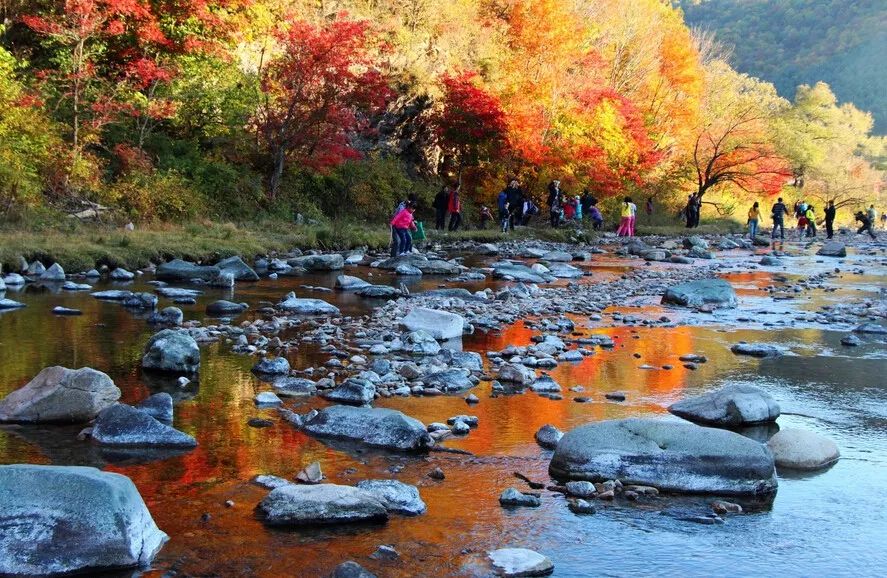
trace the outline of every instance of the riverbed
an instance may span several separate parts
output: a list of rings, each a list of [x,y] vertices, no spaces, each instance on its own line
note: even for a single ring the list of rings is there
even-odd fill
[[[873,246],[837,260],[814,256],[815,247],[794,245],[784,267],[759,267],[747,249],[718,253],[719,275],[735,287],[741,300],[738,310],[699,313],[664,307],[654,297],[633,299],[603,311],[600,321],[574,315],[574,336],[607,333],[616,344],[574,363],[561,363],[548,373],[564,388],[562,400],[533,394],[493,395],[488,380],[471,390],[481,402],[468,406],[461,396],[379,398],[373,405],[397,409],[428,424],[459,414],[477,415],[480,424],[465,437],[447,439],[443,445],[472,453],[405,456],[322,443],[291,426],[273,409],[257,409],[254,395],[272,389],[249,371],[257,358],[232,352],[228,343],[203,344],[200,378],[185,387],[141,373],[140,360],[145,342],[156,330],[140,315],[82,292],[63,292],[58,287],[33,285],[5,295],[28,306],[0,315],[0,396],[20,387],[46,366],[89,367],[108,373],[123,392],[122,401],[133,404],[160,390],[175,398],[175,426],[198,439],[195,450],[148,463],[103,451],[76,436],[82,427],[0,425],[0,463],[93,465],[131,477],[160,528],[171,537],[144,576],[325,576],[344,560],[354,560],[380,576],[485,576],[484,556],[488,550],[509,546],[532,548],[552,559],[556,576],[717,575],[755,576],[882,575],[887,562],[882,535],[887,526],[883,497],[887,482],[887,353],[884,336],[866,336],[859,347],[843,347],[840,342],[853,325],[818,323],[813,312],[825,305],[885,298],[885,248]],[[639,416],[668,416],[668,404],[730,383],[746,383],[765,388],[783,407],[778,427],[801,427],[832,438],[840,448],[842,458],[828,470],[806,475],[780,474],[778,492],[770,506],[727,516],[722,524],[704,525],[687,520],[686,513],[709,512],[710,499],[663,497],[642,503],[596,502],[597,514],[580,516],[570,513],[562,496],[544,491],[540,508],[503,509],[497,496],[507,487],[527,488],[513,473],[547,483],[550,452],[539,447],[532,436],[545,423],[567,430],[590,421]],[[281,530],[264,527],[253,509],[268,491],[250,482],[259,473],[291,478],[317,460],[329,481],[349,485],[368,478],[391,478],[418,486],[428,513],[412,518],[393,516],[386,524],[319,530]],[[346,315],[364,315],[381,302],[342,292],[318,292],[304,286],[333,288],[336,272],[239,283],[233,291],[207,288],[194,305],[182,306],[186,319],[215,323],[203,314],[206,304],[221,298],[251,304],[236,322],[257,317],[262,302],[278,302],[288,291],[333,302]],[[528,343],[541,332],[520,321],[494,331],[480,331],[462,338],[461,348],[482,354]],[[675,268],[615,255],[609,251],[580,266],[590,272],[580,283],[605,283],[641,267]],[[775,343],[789,351],[784,357],[761,359],[733,355],[729,346],[740,341]],[[287,354],[292,368],[320,367],[330,356],[307,342]],[[426,276],[408,285],[413,295],[446,284],[476,290],[506,286],[507,282],[444,283],[443,277]],[[95,288],[153,292],[150,273],[130,283],[96,282]],[[400,284],[393,275],[356,265],[344,272],[377,283]],[[321,398],[286,399],[285,406],[300,413],[327,404]],[[382,544],[395,546],[401,557],[390,562],[368,558]],[[794,292],[799,280],[822,272],[831,274],[815,287]],[[709,360],[694,369],[685,368],[678,356],[698,352]],[[81,316],[54,316],[50,310],[58,305],[82,310]],[[254,416],[273,420],[272,427],[255,428],[246,424]],[[444,481],[426,476],[435,466],[446,472]],[[626,401],[608,401],[606,392],[623,391]],[[793,288],[789,299],[773,289],[782,284]],[[485,259],[470,257],[472,266],[484,266]],[[643,324],[665,316],[668,324]]]

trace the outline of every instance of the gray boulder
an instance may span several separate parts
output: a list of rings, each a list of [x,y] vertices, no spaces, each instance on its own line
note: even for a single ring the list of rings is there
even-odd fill
[[[542,255],[542,260],[550,262],[569,262],[573,260],[572,254],[562,251],[549,251]]]
[[[368,405],[373,401],[376,391],[375,385],[371,382],[365,379],[355,378],[349,378],[340,385],[333,389],[323,394],[323,397],[333,402],[359,406]]]
[[[451,367],[469,370],[470,371],[482,371],[483,367],[483,360],[479,353],[467,351],[456,351],[449,349],[443,349],[438,357],[442,359],[445,363]]]
[[[72,466],[6,465],[0,467],[0,561],[0,575],[53,575],[86,572],[91,574],[103,570],[148,566],[167,540],[168,536],[158,528],[134,484],[125,476],[88,467]]]
[[[272,385],[279,396],[286,397],[297,397],[313,395],[317,390],[315,382],[305,378],[293,377],[287,377],[280,379],[276,379],[272,381]]]
[[[158,300],[157,296],[151,293],[141,292],[137,293],[133,293],[125,297],[122,301],[123,306],[130,309],[145,310],[152,310],[156,307]]]
[[[708,242],[704,239],[695,235],[688,238],[683,239],[683,245],[685,249],[689,249],[698,248],[704,250],[709,248]]]
[[[26,304],[10,299],[4,298],[0,298],[0,310],[4,310],[17,309],[26,307]]]
[[[538,393],[556,393],[561,391],[561,386],[548,375],[543,375],[533,380],[530,386],[531,390]]]
[[[125,269],[117,267],[109,275],[109,279],[117,281],[128,281],[134,279],[135,274]]]
[[[122,290],[107,290],[103,291],[99,291],[91,293],[91,296],[97,299],[108,301],[122,301],[133,295],[132,291]]]
[[[581,269],[565,263],[554,263],[549,266],[550,275],[556,278],[567,279],[577,279],[585,275]]]
[[[382,522],[387,520],[388,515],[384,504],[370,493],[354,487],[333,484],[303,485],[290,484],[273,489],[260,503],[258,509],[265,523],[274,526],[305,526],[343,524],[359,522]]]
[[[358,483],[356,487],[372,495],[381,502],[389,512],[410,516],[420,515],[426,512],[427,507],[422,499],[416,486],[406,484],[396,480],[364,480]]]
[[[197,446],[196,440],[189,435],[159,421],[147,413],[126,404],[118,403],[100,412],[94,423],[91,436],[94,441],[102,445],[124,447],[192,448]]]
[[[822,256],[835,257],[842,258],[847,256],[847,253],[845,244],[836,240],[827,240],[817,252],[817,255]]]
[[[532,550],[521,548],[504,548],[489,552],[488,555],[496,575],[506,577],[525,577],[546,576],[552,574],[554,570],[554,563],[547,557]]]
[[[368,285],[354,290],[356,295],[366,298],[377,298],[392,299],[401,296],[401,291],[394,287],[386,285]]]
[[[549,424],[545,424],[535,433],[535,439],[540,446],[547,449],[554,449],[563,436],[563,432],[553,425]]]
[[[58,263],[53,263],[49,268],[39,275],[39,279],[42,281],[59,282],[65,281],[66,277],[64,270]]]
[[[196,374],[200,367],[200,350],[195,340],[187,332],[168,329],[164,329],[150,338],[145,347],[142,363],[142,368],[155,371],[182,374]]]
[[[737,355],[743,355],[761,358],[778,357],[783,355],[783,350],[779,347],[774,345],[763,343],[750,343],[740,342],[731,346],[731,352]]]
[[[452,275],[457,274],[461,271],[459,265],[446,261],[438,259],[431,259],[424,262],[421,262],[416,265],[424,275]]]
[[[703,427],[692,424],[645,418],[636,418],[589,423],[568,432],[557,445],[549,467],[550,475],[561,480],[587,480],[597,482],[618,479],[627,484],[647,485],[674,492],[705,493],[728,495],[766,495],[775,492],[777,485],[773,457],[767,448],[755,441],[730,431]]]
[[[338,405],[325,408],[304,420],[303,429],[312,435],[358,442],[369,446],[401,451],[425,451],[433,443],[423,424],[417,420],[393,409],[355,407]]]
[[[376,575],[368,571],[359,564],[353,561],[347,561],[338,565],[330,576],[329,578],[377,578]]]
[[[52,366],[44,369],[25,386],[12,392],[0,401],[0,422],[11,422],[34,423],[57,422],[82,423],[93,419],[99,412],[112,405],[119,399],[121,392],[108,375],[90,368],[83,368],[74,370],[58,366]]]
[[[141,402],[136,408],[137,409],[164,423],[171,423],[173,420],[173,400],[171,395],[165,392],[161,392],[152,395]]]
[[[300,267],[310,271],[332,271],[344,269],[344,259],[342,255],[338,254],[328,254],[326,255],[308,255],[288,260],[287,263],[292,267]]]
[[[39,261],[34,261],[29,265],[25,271],[26,275],[34,277],[39,277],[43,275],[46,271],[45,266]]]
[[[756,386],[735,384],[726,386],[716,391],[681,401],[671,405],[667,408],[673,414],[693,422],[708,425],[727,427],[734,427],[772,422],[780,416],[780,407],[770,394]]]
[[[220,261],[215,265],[224,273],[230,273],[236,281],[258,281],[259,277],[257,273],[238,256],[233,256]]]
[[[887,327],[876,323],[864,323],[852,329],[856,333],[878,335],[887,335]]]
[[[155,272],[155,279],[163,281],[189,281],[192,279],[199,279],[208,282],[217,279],[221,272],[220,268],[216,266],[202,266],[179,259],[178,258],[158,266]]]
[[[17,273],[10,273],[3,277],[5,285],[13,287],[17,287],[24,286],[28,281],[21,275]]]
[[[522,385],[528,385],[536,380],[536,375],[533,370],[523,365],[511,363],[505,363],[498,370],[497,376],[500,381]]]
[[[152,313],[148,318],[148,323],[156,325],[168,325],[177,326],[182,324],[184,317],[182,310],[177,307],[172,306],[162,309],[161,311]]]
[[[500,263],[494,265],[493,278],[519,281],[529,283],[546,283],[554,278],[548,277],[538,273],[529,267],[522,265]]]
[[[420,307],[415,307],[401,320],[401,324],[406,330],[411,331],[423,330],[432,335],[435,339],[444,340],[461,337],[464,331],[465,319],[460,315],[454,313]]]
[[[758,263],[762,266],[781,266],[782,262],[779,258],[765,254]]]
[[[339,275],[336,280],[335,288],[339,290],[353,290],[369,286],[372,284],[360,278],[348,275]]]
[[[662,303],[696,308],[705,305],[711,305],[718,308],[736,307],[738,303],[736,294],[732,287],[727,281],[719,279],[705,279],[678,284],[668,288],[662,299]]]
[[[799,470],[816,470],[828,467],[839,459],[840,453],[836,444],[831,440],[809,431],[789,428],[780,430],[767,442],[767,446],[773,454],[776,466],[780,468]]]
[[[288,375],[290,371],[290,365],[288,361],[285,357],[277,357],[273,358],[266,358],[259,361],[253,366],[252,370],[254,373],[266,375]]]
[[[537,507],[541,505],[541,501],[539,497],[531,494],[525,494],[513,487],[507,489],[500,494],[499,501],[501,506]]]
[[[404,263],[398,265],[394,270],[397,275],[404,276],[422,276],[422,270],[415,266]]]
[[[466,390],[475,387],[474,383],[469,377],[469,372],[464,369],[452,368],[424,374],[421,379],[426,385],[426,387],[433,387],[445,392],[457,392]]]
[[[225,300],[218,300],[207,305],[206,310],[207,315],[216,317],[235,316],[240,314],[245,311],[247,307],[246,304],[236,303]]]
[[[290,292],[276,307],[291,313],[301,315],[340,315],[340,310],[335,306],[320,299],[308,298],[297,298],[294,292]]]
[[[405,340],[409,347],[409,351],[415,355],[436,355],[441,351],[441,347],[435,338],[429,332],[422,330],[413,331],[407,335]]]

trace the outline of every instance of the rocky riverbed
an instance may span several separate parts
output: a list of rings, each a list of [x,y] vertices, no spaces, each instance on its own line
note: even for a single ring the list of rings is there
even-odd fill
[[[663,572],[706,575],[741,555],[751,573],[857,572],[860,558],[874,569],[883,554],[859,540],[860,528],[882,526],[885,518],[873,507],[885,478],[887,396],[884,389],[886,245],[846,235],[846,257],[823,255],[819,243],[766,246],[733,236],[601,240],[592,244],[560,245],[538,242],[437,245],[420,254],[394,260],[368,253],[273,255],[208,264],[173,262],[140,271],[100,270],[72,274],[50,264],[24,263],[20,274],[7,274],[0,323],[0,395],[18,390],[0,404],[0,463],[86,465],[124,474],[134,482],[158,528],[170,538],[152,560],[128,551],[125,565],[150,566],[149,574],[327,575],[348,559],[379,576],[480,575],[522,567],[556,575],[633,574],[649,569],[649,551],[657,551]],[[97,369],[83,378],[54,369],[19,391],[47,366]],[[819,523],[829,526],[830,541],[818,541]],[[0,561],[16,547],[0,539]],[[707,562],[688,565],[686,556],[696,554]]]

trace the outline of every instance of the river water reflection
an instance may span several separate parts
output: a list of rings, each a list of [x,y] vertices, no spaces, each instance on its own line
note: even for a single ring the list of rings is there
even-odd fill
[[[90,366],[108,373],[123,390],[123,401],[134,403],[159,390],[169,390],[177,400],[175,426],[196,437],[200,445],[193,451],[144,464],[76,440],[77,427],[0,427],[0,463],[90,464],[123,473],[134,480],[159,526],[172,537],[146,575],[233,576],[322,576],[343,560],[354,559],[381,576],[440,576],[480,574],[479,558],[490,548],[512,545],[533,548],[553,558],[557,576],[633,575],[877,575],[887,566],[883,539],[887,518],[882,503],[887,481],[887,402],[884,343],[869,339],[859,348],[840,347],[842,333],[821,328],[763,328],[730,324],[670,327],[589,327],[588,319],[575,319],[579,333],[606,332],[617,344],[575,364],[563,363],[550,373],[564,388],[564,399],[557,401],[531,394],[491,397],[489,382],[473,390],[482,402],[468,407],[460,396],[381,399],[376,405],[395,408],[428,423],[466,412],[478,416],[481,424],[466,437],[445,444],[472,452],[476,457],[441,453],[409,457],[323,444],[281,421],[274,410],[255,409],[254,394],[271,389],[248,372],[255,359],[230,353],[227,344],[204,345],[200,382],[182,390],[140,374],[141,348],[153,332],[143,320],[115,304],[97,301],[87,294],[57,292],[30,287],[25,292],[7,295],[28,304],[26,309],[0,315],[0,395],[25,384],[46,365]],[[799,426],[825,434],[839,443],[843,458],[830,470],[813,476],[783,477],[771,510],[728,518],[725,525],[705,526],[678,520],[668,510],[705,510],[705,499],[659,500],[651,505],[601,504],[597,515],[580,517],[568,512],[564,499],[544,493],[541,509],[504,510],[496,497],[508,486],[523,487],[513,472],[546,482],[549,453],[536,446],[532,434],[546,422],[566,430],[588,421],[646,415],[668,415],[664,407],[677,400],[730,382],[752,383],[768,389],[784,409],[779,426]],[[291,478],[304,466],[317,459],[331,482],[353,483],[366,478],[392,478],[418,485],[429,512],[417,518],[393,517],[386,525],[317,531],[284,531],[265,528],[252,511],[267,491],[249,483],[252,477],[263,472]],[[347,314],[365,313],[369,304],[354,295],[310,293],[299,285],[332,287],[335,275],[315,275],[237,286],[235,301],[276,302],[289,290],[334,301]],[[464,338],[463,349],[481,352],[528,343],[538,332],[519,322],[498,332],[480,333]],[[728,347],[739,340],[777,342],[791,349],[794,354],[773,361],[733,356]],[[327,358],[307,345],[288,356],[296,369],[321,364]],[[195,306],[185,307],[186,318],[201,318],[206,302],[231,295],[210,289]],[[381,544],[395,545],[402,558],[387,563],[366,558]],[[685,369],[677,357],[690,352],[705,354],[709,361],[695,370]],[[617,276],[628,266],[612,259],[595,272],[596,277]],[[83,310],[82,317],[56,317],[49,312],[56,304]],[[287,400],[296,412],[323,405],[322,399]],[[260,415],[276,422],[264,430],[249,427],[246,421]],[[867,292],[884,280],[876,275],[855,280]],[[663,314],[658,307],[620,309],[638,316]],[[617,390],[626,393],[625,402],[609,402],[603,394]],[[425,476],[436,465],[446,472],[440,483]],[[738,284],[759,286],[755,274],[730,280]],[[434,288],[438,281],[421,280],[411,290]],[[466,286],[472,290],[495,285],[489,281]],[[572,401],[579,395],[591,398],[587,404]],[[128,289],[151,289],[139,282]]]

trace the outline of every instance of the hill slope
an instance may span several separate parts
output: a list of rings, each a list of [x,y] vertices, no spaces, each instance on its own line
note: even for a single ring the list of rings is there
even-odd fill
[[[820,80],[829,83],[840,100],[853,102],[858,108],[872,112],[875,119],[875,133],[887,134],[887,4],[881,0],[754,0],[680,0],[687,24],[715,32],[719,40],[733,49],[733,64],[739,71],[751,74],[774,83],[781,95],[792,99],[797,85],[814,83]]]

